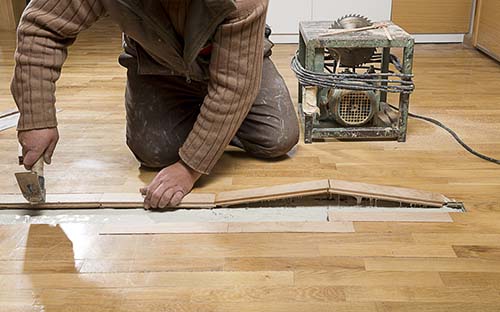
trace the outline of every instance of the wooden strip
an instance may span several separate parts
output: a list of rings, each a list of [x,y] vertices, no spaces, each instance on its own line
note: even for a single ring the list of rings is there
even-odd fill
[[[86,274],[84,278],[76,274],[61,273],[55,274],[0,274],[0,287],[5,290],[11,290],[61,288],[65,289],[74,288],[127,288],[150,287],[207,287],[270,286],[293,285],[293,272],[281,271],[283,272],[153,272],[145,274],[143,273],[116,273],[108,274],[104,273]]]
[[[331,179],[330,184],[329,193],[357,197],[369,198],[415,204],[427,205],[433,207],[440,207],[451,201],[442,194],[411,189],[362,183],[356,182],[351,182]]]
[[[30,205],[22,195],[14,194],[8,194],[6,195],[0,195],[0,208],[17,209],[60,209],[65,208],[70,209],[74,209],[78,208],[83,209],[95,209],[100,208],[99,202],[103,194],[47,194],[46,203],[34,206],[35,205]]]
[[[383,302],[383,310],[376,311],[391,312],[401,311],[408,312],[472,312],[497,312],[500,299],[498,291],[493,288],[470,287],[469,285],[462,287],[443,287],[439,284],[426,287],[420,287],[411,285],[408,287],[397,287],[393,285],[381,287],[370,287],[366,286],[345,288],[346,297],[348,302],[354,301]],[[496,303],[497,309],[485,309],[486,303]],[[476,304],[472,307],[470,303],[480,303],[481,305]],[[439,302],[445,305],[436,306]],[[416,305],[412,307],[409,304]]]
[[[228,232],[233,233],[343,233],[350,233],[354,232],[353,222],[236,222],[234,223],[229,223]]]
[[[390,271],[419,272],[423,271],[432,272],[493,272],[500,273],[500,261],[460,258],[411,258],[401,259],[395,258],[367,258],[365,261],[366,271]]]
[[[413,287],[435,287],[443,285],[438,272],[406,272],[406,275],[399,272],[385,271],[381,272],[377,271],[369,271],[354,269],[350,269],[340,270],[336,269],[330,270],[326,269],[324,270],[298,270],[294,271],[295,275],[295,285],[300,286],[308,285],[321,286],[358,286],[373,287],[390,286]]]
[[[500,246],[500,234],[493,234],[471,233],[461,233],[448,232],[446,233],[412,233],[412,238],[413,236],[415,242],[421,244],[441,244],[458,246],[471,245],[479,245]],[[448,234],[453,233],[453,235]]]
[[[428,257],[439,258],[456,258],[456,254],[451,246],[441,245],[428,245],[405,243],[393,243],[389,242],[381,243],[334,243],[328,244],[320,244],[319,247],[320,255],[324,257],[386,257],[413,258],[420,257],[424,258]]]
[[[321,257],[312,255],[309,257],[263,257],[259,256],[255,257],[226,257],[224,264],[224,271],[231,271],[295,271],[299,269],[315,269],[319,270],[330,269],[332,270],[337,269],[355,269],[364,270],[364,259],[357,257]]]
[[[0,119],[2,119],[2,118],[16,114],[20,113],[19,112],[17,108],[12,108],[14,109],[9,109],[5,111],[1,112],[0,113]]]
[[[440,194],[409,189],[334,180],[319,180],[308,182],[234,191],[216,194],[202,194],[192,193],[187,195],[181,203],[180,208],[212,208],[266,201],[285,199],[324,194],[326,199],[327,193],[367,198],[387,200],[391,201],[425,205],[432,207],[440,207],[449,201],[446,197]],[[24,209],[29,208],[50,209],[73,208],[138,208],[143,206],[143,197],[138,193],[114,193],[110,194],[56,194],[48,195],[47,203],[34,207],[29,206],[22,196],[12,194],[0,195],[0,208]]]
[[[143,207],[144,198],[141,194],[137,193],[128,193],[124,194],[116,193],[110,194],[103,194],[100,203],[102,208],[138,208]],[[215,194],[206,194],[190,193],[184,198],[178,208],[215,208]]]
[[[194,234],[217,233],[228,233],[228,223],[222,222],[180,222],[178,223],[145,224],[141,225],[108,225],[103,227],[100,231],[100,235],[123,235],[146,234],[173,234],[190,233]]]
[[[313,181],[293,184],[281,185],[259,188],[234,191],[224,192],[217,194],[215,202],[217,206],[225,206],[250,203],[264,201],[298,197],[316,195],[327,194],[329,187],[329,180],[320,180],[318,181]]]
[[[473,286],[486,288],[490,287],[494,289],[500,285],[500,273],[486,272],[440,272],[440,275],[446,287],[469,287]],[[498,294],[500,295],[500,291]]]
[[[427,212],[423,211],[413,212],[410,211],[406,212],[374,211],[329,211],[329,221],[342,221],[365,222],[431,222],[450,223],[454,221],[447,212]]]
[[[1,118],[0,121],[0,132],[14,127],[17,125],[19,118],[19,114],[14,114]]]
[[[486,260],[495,260],[500,261],[500,247],[496,246],[477,245],[473,246],[452,246],[454,250],[458,257],[463,258],[474,258]]]
[[[0,195],[0,208],[15,209],[87,209],[110,208],[124,209],[133,208],[139,208],[143,207],[143,198],[139,193],[135,194],[126,193],[120,194],[47,194],[46,203],[34,206],[30,205],[22,195],[14,194],[10,194]],[[191,193],[185,197],[179,206],[181,208],[214,208],[215,194],[203,194]]]

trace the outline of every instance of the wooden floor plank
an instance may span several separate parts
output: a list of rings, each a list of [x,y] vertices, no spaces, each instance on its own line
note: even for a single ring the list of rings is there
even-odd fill
[[[396,302],[442,303],[475,303],[479,304],[484,303],[500,303],[500,296],[497,290],[492,288],[474,287],[437,287],[440,285],[420,287],[416,285],[412,287],[399,287],[395,286],[373,287],[348,287],[344,289],[348,301],[362,301],[375,302],[373,301],[385,302],[389,301]]]
[[[453,246],[453,248],[458,257],[465,258],[476,258],[488,260],[495,260],[500,261],[500,246],[492,246],[476,245],[474,246]]]
[[[364,260],[367,271],[384,271],[389,270],[411,272],[420,272],[424,271],[431,272],[433,271],[438,272],[500,272],[500,261],[483,260],[477,259],[453,258],[429,258],[425,259],[419,258],[398,259],[382,258],[369,258]]]
[[[329,187],[329,180],[319,180],[317,181],[305,182],[293,184],[278,185],[270,187],[250,189],[234,191],[223,192],[216,194],[216,204],[222,206],[233,205],[263,201],[297,197],[303,197],[305,196],[327,194]]]
[[[498,312],[498,303],[459,302],[441,303],[415,302],[384,302],[377,304],[378,312],[396,312],[400,311],[409,312],[468,312],[472,311],[491,312]]]
[[[354,257],[398,257],[402,258],[413,257],[420,257],[425,258],[430,257],[443,258],[455,258],[456,254],[451,246],[441,245],[431,245],[413,244],[401,243],[365,244],[361,243],[341,244],[319,244],[320,256],[337,257],[343,256]]]
[[[173,286],[178,287],[192,287],[196,288],[207,287],[223,287],[240,285],[241,286],[257,285],[261,286],[270,285],[280,286],[293,285],[293,272],[287,272],[283,271],[281,272],[170,272],[152,272],[144,274],[138,273],[117,273],[109,274],[103,273],[81,274],[69,274],[65,273],[55,274],[34,274],[30,275],[24,274],[0,274],[0,286],[6,290],[15,290],[55,288],[128,288],[161,287]]]
[[[472,272],[469,271],[465,272],[441,272],[440,275],[443,282],[447,287],[461,287],[465,288],[470,287],[476,287],[491,288],[500,289],[500,273],[494,272]]]
[[[305,311],[326,312],[380,312],[376,309],[376,305],[373,303],[345,302],[341,303],[337,302],[323,303],[299,303],[295,302],[291,303],[274,301],[270,303],[225,303],[218,305],[217,310],[219,312],[231,312],[235,311],[248,312],[260,312],[264,311],[283,312],[301,312]]]
[[[383,200],[396,201],[400,201],[404,203],[413,203],[439,207],[451,200],[440,194],[412,189],[362,183],[330,179],[330,185],[329,192],[333,194],[337,194],[353,196],[358,196],[366,198],[373,198]]]
[[[377,287],[383,286],[420,287],[431,287],[444,286],[437,272],[416,272],[376,271],[351,270],[335,271],[321,270],[297,270],[295,273],[295,281],[296,285],[313,285],[336,286],[354,286]]]
[[[224,270],[229,271],[285,271],[303,269],[324,269],[333,270],[356,269],[365,270],[363,259],[356,257],[322,257],[312,256],[310,257],[229,257],[225,259],[224,266]]]
[[[22,195],[14,194],[0,194],[0,208],[13,209],[87,209],[110,208],[119,208],[123,209],[134,208],[139,208],[143,207],[144,198],[138,193],[97,193],[95,194],[47,194],[46,203],[33,206],[28,203]],[[205,194],[191,193],[184,198],[178,208],[215,208],[214,202],[215,198],[215,194]]]
[[[210,194],[190,193],[181,201],[179,208],[210,208],[249,204],[256,202],[296,198],[317,195],[326,195],[333,190],[329,186],[332,180],[319,180],[292,184],[286,184],[263,188],[248,189]],[[21,209],[29,208],[34,209],[89,208],[135,208],[142,207],[144,199],[140,193],[111,193],[77,194],[48,194],[45,203],[34,206],[30,206],[22,196],[17,194],[0,194],[0,208]],[[335,180],[335,184],[342,185],[342,195],[360,195],[360,185],[375,190],[371,193],[366,190],[364,195],[371,198],[379,198],[376,185],[371,185]],[[428,194],[414,190],[413,200],[402,202],[425,203],[432,207],[441,207],[447,202],[426,200]],[[397,202],[401,200],[401,189],[395,189],[398,193],[391,199],[387,194],[393,189],[380,186],[385,192],[387,198]],[[416,199],[420,193],[425,194],[420,197],[420,201]]]
[[[500,246],[500,234],[478,233],[453,233],[452,235],[445,233],[414,233],[412,235],[417,243],[426,244],[440,244],[461,246],[464,245],[483,245]],[[452,234],[452,231],[448,232]]]

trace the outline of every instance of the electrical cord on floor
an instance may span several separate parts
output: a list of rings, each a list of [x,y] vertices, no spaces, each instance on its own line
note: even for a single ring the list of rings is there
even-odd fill
[[[431,123],[445,130],[452,135],[459,144],[466,150],[470,153],[482,159],[496,164],[500,164],[500,160],[487,156],[476,151],[469,146],[451,129],[439,121],[432,118],[411,113],[408,113],[410,117],[423,120]],[[388,104],[393,110],[399,111],[398,108],[390,104]]]

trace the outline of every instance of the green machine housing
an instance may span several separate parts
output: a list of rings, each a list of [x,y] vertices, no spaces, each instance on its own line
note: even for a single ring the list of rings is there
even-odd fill
[[[410,96],[414,89],[412,72],[414,48],[414,39],[404,30],[391,22],[382,22],[385,27],[359,31],[332,33],[334,28],[359,28],[374,24],[360,16],[350,15],[336,21],[300,22],[299,51],[291,64],[299,79],[299,112],[302,118],[305,134],[305,143],[311,143],[316,139],[332,138],[353,140],[360,139],[391,139],[405,142],[406,138]],[[388,98],[396,98],[399,94],[399,105],[391,106],[388,102]],[[391,92],[397,96],[388,96]]]

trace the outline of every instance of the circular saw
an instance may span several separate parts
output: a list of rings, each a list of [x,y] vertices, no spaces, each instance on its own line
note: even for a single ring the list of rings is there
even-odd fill
[[[348,67],[355,67],[363,64],[370,61],[376,50],[375,48],[337,48],[333,49],[328,49],[331,56],[341,64]],[[355,29],[359,28],[372,26],[374,23],[367,18],[363,16],[359,15],[350,14],[340,18],[332,24],[331,29]]]

